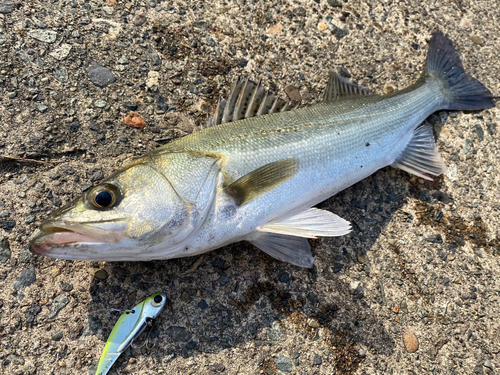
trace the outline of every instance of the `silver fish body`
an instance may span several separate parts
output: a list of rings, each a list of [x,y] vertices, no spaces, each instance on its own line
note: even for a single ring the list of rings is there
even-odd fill
[[[31,247],[37,253],[59,258],[91,260],[139,260],[166,259],[199,254],[241,240],[247,240],[276,258],[301,266],[312,266],[313,259],[306,238],[343,235],[351,230],[348,222],[331,213],[311,207],[388,165],[392,165],[425,178],[443,173],[445,168],[435,145],[431,129],[420,125],[430,114],[441,109],[479,109],[493,106],[491,94],[482,84],[466,75],[450,41],[438,31],[431,42],[426,69],[418,82],[406,89],[386,96],[372,95],[335,75],[331,77],[325,100],[312,106],[226,122],[192,134],[159,148],[109,177],[87,195],[52,215],[32,242]],[[267,105],[265,98],[257,100],[259,88],[247,89],[245,84],[237,101],[233,94],[214,117],[222,123],[229,113],[247,114],[261,102],[260,109]],[[241,105],[250,94],[248,107]]]

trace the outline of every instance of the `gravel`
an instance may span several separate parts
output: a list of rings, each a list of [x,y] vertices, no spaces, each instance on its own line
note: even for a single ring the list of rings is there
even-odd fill
[[[50,30],[30,30],[29,32],[28,30],[28,35],[37,40],[46,43],[54,43],[56,40],[58,35],[57,32]]]
[[[96,61],[92,61],[87,69],[88,76],[91,82],[98,87],[103,88],[116,81],[116,77],[111,71],[111,70],[100,65]]]
[[[16,280],[16,281],[13,286],[15,291],[19,291],[33,284],[36,280],[35,267],[32,265],[30,265],[20,273]]]

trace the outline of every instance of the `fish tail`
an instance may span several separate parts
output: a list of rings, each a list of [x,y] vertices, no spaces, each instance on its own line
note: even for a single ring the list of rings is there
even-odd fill
[[[446,102],[442,109],[463,110],[476,110],[490,108],[494,106],[493,98],[491,92],[481,83],[467,74],[464,69],[461,61],[450,39],[440,31],[436,31],[433,36],[430,44],[424,73],[433,76],[441,81]]]

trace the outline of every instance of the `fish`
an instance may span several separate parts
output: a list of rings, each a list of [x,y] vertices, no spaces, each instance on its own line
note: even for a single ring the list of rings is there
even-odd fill
[[[220,98],[213,116],[209,117],[206,128],[171,142],[139,158],[113,174],[74,201],[52,213],[33,236],[29,247],[34,253],[61,259],[97,261],[145,261],[198,255],[235,242],[246,240],[276,259],[302,267],[312,267],[314,262],[308,238],[343,236],[351,231],[351,223],[333,213],[314,206],[386,166],[392,166],[428,180],[447,171],[435,142],[432,128],[422,123],[431,114],[440,110],[479,110],[494,107],[492,93],[481,83],[467,74],[451,40],[439,30],[432,35],[423,72],[414,84],[402,90],[380,96],[332,71],[321,102],[303,107],[280,99],[266,91],[261,83],[238,78],[227,99]]]
[[[109,371],[114,363],[119,357],[142,333],[161,312],[166,304],[167,299],[165,293],[156,293],[146,299],[130,310],[126,310],[120,317],[114,327],[106,343],[96,370],[96,375],[106,375]]]

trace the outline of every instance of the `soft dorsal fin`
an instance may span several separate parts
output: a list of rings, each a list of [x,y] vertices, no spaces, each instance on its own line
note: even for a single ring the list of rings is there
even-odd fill
[[[396,159],[392,166],[406,171],[407,172],[431,181],[434,180],[425,174],[428,174],[436,176],[440,175],[446,171],[446,167],[440,155],[434,140],[432,129],[428,126],[422,125],[415,130],[412,138],[404,150]]]
[[[323,101],[342,98],[343,97],[352,97],[364,95],[370,95],[371,91],[367,88],[361,86],[356,83],[351,81],[344,77],[337,74],[335,71],[331,70],[326,88],[323,94]]]
[[[267,92],[262,86],[261,81],[257,83],[249,79],[245,79],[238,77],[233,86],[230,94],[227,100],[220,96],[216,110],[213,116],[208,116],[207,127],[218,125],[223,123],[230,122],[261,115],[287,111],[297,107],[295,103],[288,102]]]
[[[291,158],[269,163],[243,176],[225,188],[226,193],[232,197],[238,206],[245,205],[254,199],[271,190],[290,178],[294,176],[298,169],[298,160]]]

